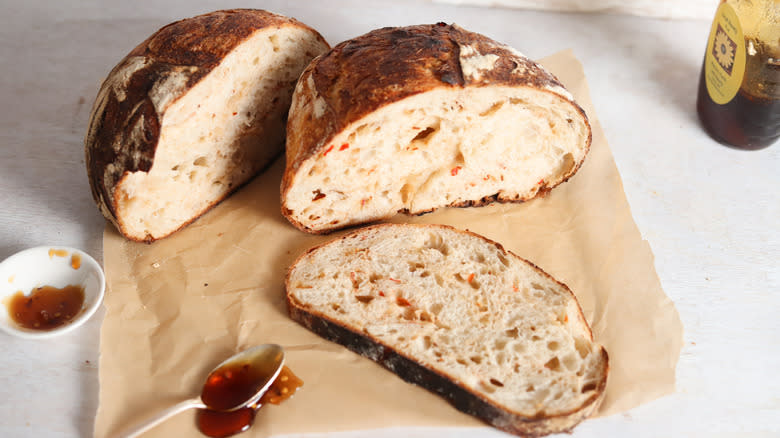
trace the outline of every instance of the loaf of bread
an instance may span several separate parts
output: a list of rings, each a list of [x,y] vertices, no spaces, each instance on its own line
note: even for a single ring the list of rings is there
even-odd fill
[[[287,115],[294,86],[300,74],[311,59],[327,50],[329,46],[317,32],[295,20],[260,10],[230,10],[214,12],[166,25],[135,48],[112,70],[101,86],[93,107],[85,142],[87,170],[94,198],[102,213],[129,239],[148,242],[164,237],[191,222],[257,174],[283,151]]]
[[[302,75],[296,87],[288,121],[286,151],[287,162],[281,190],[282,212],[294,226],[311,233],[322,233],[350,225],[375,221],[399,212],[418,214],[446,206],[479,206],[494,202],[520,202],[536,197],[570,178],[580,167],[590,147],[591,131],[587,116],[554,76],[510,47],[454,25],[437,24],[397,28],[383,28],[342,43],[312,62]]]
[[[444,397],[457,408],[507,432],[527,437],[567,431],[596,411],[604,395],[608,370],[608,357],[604,348],[595,342],[573,293],[565,286],[529,262],[503,249],[501,245],[475,234],[440,225],[383,224],[364,228],[304,253],[289,269],[286,280],[286,293],[291,317],[316,333],[379,363],[405,380],[428,389]]]

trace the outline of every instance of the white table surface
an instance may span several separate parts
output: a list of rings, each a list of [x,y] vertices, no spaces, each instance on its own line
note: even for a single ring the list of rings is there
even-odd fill
[[[534,59],[571,47],[584,66],[597,112],[618,165],[635,220],[653,250],[663,287],[677,306],[685,327],[685,343],[678,367],[677,392],[623,414],[586,421],[575,430],[573,437],[780,437],[780,256],[780,145],[749,153],[717,145],[700,130],[694,108],[700,64],[709,27],[709,21],[671,21],[612,15],[557,14],[501,9],[457,7],[418,1],[289,1],[279,0],[232,2],[182,0],[159,2],[0,0],[0,259],[26,247],[57,244],[80,247],[102,260],[101,232],[105,223],[93,203],[86,178],[82,141],[91,104],[103,77],[130,49],[168,21],[231,6],[258,7],[292,16],[318,29],[332,44],[378,27],[447,21],[477,31],[514,46]],[[0,437],[90,437],[97,404],[98,342],[102,311],[87,324],[69,335],[45,341],[20,340],[0,333]],[[339,434],[351,437],[425,436],[500,437],[501,433],[486,428],[458,430],[392,430]]]

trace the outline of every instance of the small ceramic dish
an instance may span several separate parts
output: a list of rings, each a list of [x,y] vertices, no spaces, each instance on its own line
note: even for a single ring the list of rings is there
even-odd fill
[[[90,256],[79,249],[57,246],[42,246],[24,250],[9,257],[0,263],[0,325],[0,329],[10,334],[25,338],[46,338],[56,336],[70,331],[81,325],[93,315],[103,300],[105,289],[105,279],[102,267]],[[30,295],[33,291],[46,286],[59,289],[74,286],[83,288],[84,294],[83,305],[71,319],[58,327],[46,330],[40,330],[21,327],[11,316],[9,308],[13,296],[20,291],[26,296]]]

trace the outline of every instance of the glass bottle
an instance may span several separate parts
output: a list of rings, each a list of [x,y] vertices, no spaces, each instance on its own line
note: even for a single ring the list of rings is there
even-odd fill
[[[697,110],[703,126],[710,136],[721,143],[743,149],[761,149],[774,143],[780,135],[780,0],[721,0],[713,22],[706,49],[699,83]]]

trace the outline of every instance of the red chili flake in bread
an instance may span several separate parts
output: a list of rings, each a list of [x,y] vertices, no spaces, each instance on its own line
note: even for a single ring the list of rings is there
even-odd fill
[[[461,168],[461,166],[457,166],[451,169],[451,174],[452,176],[456,176]]]
[[[340,146],[339,151],[341,151],[345,150],[349,148],[349,144],[347,143],[345,143]]]
[[[383,291],[379,291],[378,294],[380,296],[385,297],[385,295]]]
[[[475,274],[473,273],[472,273],[468,276],[467,281],[469,283],[473,282],[474,278],[475,278]]]
[[[401,283],[401,281],[400,280],[389,277],[388,278],[389,280],[394,282],[397,283]]]
[[[330,145],[330,147],[324,151],[323,156],[325,156],[331,151],[334,149],[334,145]]]
[[[399,296],[399,297],[396,298],[396,301],[398,305],[403,307],[407,307],[411,306],[411,303],[407,300],[404,298]]]
[[[518,285],[513,285],[513,288],[514,292],[518,292],[519,290],[517,286]]]

